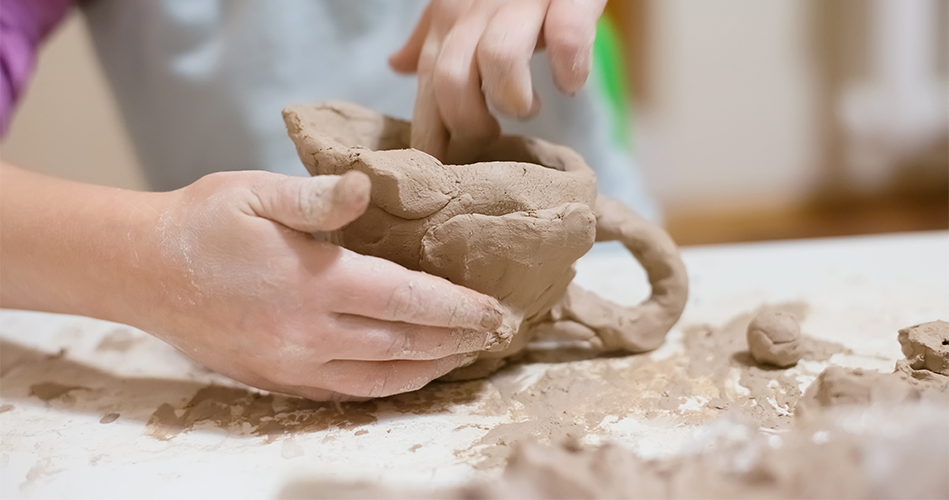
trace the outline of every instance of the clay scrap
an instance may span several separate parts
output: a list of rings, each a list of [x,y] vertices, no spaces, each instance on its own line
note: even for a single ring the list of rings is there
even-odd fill
[[[747,333],[747,340],[750,354],[757,362],[782,367],[792,366],[800,360],[803,353],[803,348],[800,338],[800,326],[797,319],[790,313],[780,310],[766,310],[755,317],[748,326]]]
[[[485,147],[475,164],[446,166],[434,157],[409,147],[410,124],[348,103],[330,102],[286,108],[282,114],[301,161],[312,175],[338,175],[354,169],[366,173],[372,182],[371,201],[365,214],[347,226],[326,236],[330,241],[362,254],[384,258],[410,269],[427,272],[499,299],[506,311],[504,324],[477,361],[448,375],[455,380],[484,377],[504,364],[504,359],[524,349],[541,324],[562,331],[605,351],[643,352],[657,348],[683,311],[688,293],[687,275],[675,245],[666,233],[621,204],[597,195],[594,171],[571,149],[532,138],[505,135]],[[573,263],[590,249],[595,241],[621,241],[644,267],[652,286],[652,296],[632,309],[619,306],[570,284],[575,274]]]
[[[935,321],[901,329],[898,335],[905,358],[897,362],[893,373],[885,373],[833,366],[826,368],[808,388],[795,409],[796,417],[807,418],[827,408],[841,406],[879,404],[894,404],[923,399],[931,399],[949,406],[949,367],[946,363],[949,358],[949,322]]]
[[[723,417],[702,428],[682,454],[673,457],[648,460],[619,445],[581,446],[582,434],[564,435],[550,445],[531,440],[506,440],[513,449],[501,479],[432,492],[391,489],[371,484],[348,484],[316,481],[291,484],[281,493],[281,498],[333,498],[342,496],[368,498],[454,498],[458,499],[569,498],[607,499],[622,498],[949,498],[949,484],[944,473],[949,467],[949,385],[940,360],[944,359],[949,323],[939,321],[902,329],[899,337],[906,357],[891,374],[829,366],[806,391],[808,418],[795,419],[794,425],[780,432],[760,432],[760,422],[734,413]],[[916,369],[916,377],[904,372]]]

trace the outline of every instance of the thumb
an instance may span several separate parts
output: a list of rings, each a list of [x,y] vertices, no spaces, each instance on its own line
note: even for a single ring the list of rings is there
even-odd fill
[[[308,178],[300,177],[284,177],[275,182],[259,185],[255,193],[259,202],[256,212],[258,216],[266,218],[302,232],[329,231],[339,229],[357,218],[365,212],[369,202],[371,184],[367,175],[358,171],[350,171],[341,176],[333,175],[321,175]]]

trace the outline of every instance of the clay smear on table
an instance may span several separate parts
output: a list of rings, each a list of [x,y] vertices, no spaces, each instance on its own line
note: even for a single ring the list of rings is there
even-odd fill
[[[423,271],[498,298],[506,310],[504,324],[486,347],[479,360],[450,374],[454,380],[482,377],[501,367],[505,358],[522,350],[541,327],[587,342],[601,351],[643,352],[657,348],[684,308],[688,291],[687,276],[675,245],[664,231],[648,222],[623,205],[597,195],[594,174],[579,155],[568,148],[532,138],[505,136],[487,146],[476,162],[469,165],[445,165],[432,156],[409,147],[410,124],[348,103],[333,102],[285,108],[283,118],[303,164],[312,175],[342,174],[353,169],[366,173],[372,182],[371,199],[365,215],[327,237],[332,241],[358,253],[384,258],[414,270]],[[652,296],[637,307],[624,308],[569,284],[575,275],[573,263],[597,241],[621,241],[642,264],[652,285]]]
[[[552,385],[541,381],[530,385],[529,390],[561,398],[545,412],[536,410],[541,401],[523,398],[533,417],[553,417],[558,410],[565,414],[562,428],[571,431],[538,433],[542,426],[524,426],[494,443],[510,449],[503,477],[489,483],[479,482],[458,488],[433,492],[391,489],[368,484],[347,484],[317,481],[289,484],[280,498],[308,498],[326,493],[327,497],[402,498],[592,498],[949,498],[949,484],[944,473],[949,465],[949,369],[949,322],[932,322],[899,331],[906,359],[898,361],[895,373],[887,374],[829,366],[809,389],[801,405],[810,407],[805,417],[781,422],[782,432],[760,432],[755,413],[741,412],[713,421],[684,453],[670,458],[646,460],[619,445],[581,446],[578,440],[587,428],[603,415],[595,415],[583,425],[583,413],[593,408],[619,409],[622,405],[594,397],[588,379],[582,379],[577,391],[596,401],[579,409],[561,406],[570,395],[552,390]],[[730,366],[742,372],[742,385],[783,370],[760,371],[740,346],[751,318],[767,310],[741,316],[719,328],[693,329],[685,337],[686,353],[677,361],[687,363],[692,376]],[[840,347],[804,337],[803,360],[826,359]],[[721,340],[727,347],[704,357],[710,339]],[[769,398],[767,385],[747,384],[758,398]],[[627,391],[627,408],[632,410],[644,401]],[[731,407],[747,407],[728,393]],[[850,381],[828,389],[828,380]],[[799,394],[789,397],[792,407]],[[788,303],[779,308],[787,313]],[[650,367],[650,360],[638,367]]]
[[[456,456],[483,469],[503,467],[515,443],[532,438],[548,443],[603,432],[604,419],[619,418],[668,421],[672,425],[696,426],[707,423],[727,412],[739,414],[768,428],[781,429],[791,425],[793,409],[802,395],[795,375],[803,369],[799,366],[790,371],[757,366],[745,349],[745,332],[752,317],[765,310],[782,309],[803,320],[807,307],[797,302],[764,307],[738,316],[719,326],[702,325],[685,328],[682,351],[661,359],[647,355],[593,358],[599,351],[593,348],[570,350],[536,350],[530,347],[512,360],[512,365],[485,379],[460,382],[436,382],[414,392],[361,403],[320,403],[277,395],[263,395],[251,390],[213,386],[202,388],[184,405],[164,404],[153,413],[147,427],[149,435],[166,440],[196,428],[216,428],[242,435],[260,436],[269,440],[332,429],[351,430],[377,421],[377,414],[436,414],[464,410],[476,415],[510,418],[511,422],[483,428],[486,432],[473,446],[455,451]],[[827,361],[835,353],[848,351],[838,344],[813,339],[804,334],[801,339],[805,361]],[[523,383],[524,363],[549,363],[530,384]]]

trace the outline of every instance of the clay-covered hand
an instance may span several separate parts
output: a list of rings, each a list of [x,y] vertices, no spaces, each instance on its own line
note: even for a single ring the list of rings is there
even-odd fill
[[[162,217],[163,253],[179,274],[167,282],[164,304],[143,328],[158,335],[208,367],[256,387],[304,396],[315,400],[378,397],[414,390],[474,358],[470,353],[483,349],[488,332],[501,326],[501,310],[496,300],[430,275],[409,270],[383,259],[363,256],[313,237],[312,232],[335,230],[363,214],[369,199],[369,179],[360,172],[309,178],[288,177],[264,172],[230,172],[210,175],[175,193],[177,200]]]
[[[404,46],[389,58],[393,70],[403,73],[418,73],[418,91],[413,117],[411,145],[449,163],[468,163],[477,156],[479,146],[499,135],[499,125],[489,110],[488,103],[501,114],[526,119],[539,112],[540,102],[532,86],[529,63],[534,51],[543,47],[547,50],[554,81],[559,89],[568,94],[576,93],[585,82],[590,71],[596,23],[604,8],[606,0],[433,0],[427,7],[414,31]]]

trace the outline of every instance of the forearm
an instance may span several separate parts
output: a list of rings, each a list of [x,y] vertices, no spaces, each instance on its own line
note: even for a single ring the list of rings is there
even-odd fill
[[[146,300],[141,283],[153,283],[156,278],[151,271],[156,261],[162,259],[159,237],[156,227],[169,196],[165,193],[146,193],[78,183],[45,176],[2,163],[0,173],[0,306],[4,307],[81,315],[125,323],[136,323],[133,304]]]

